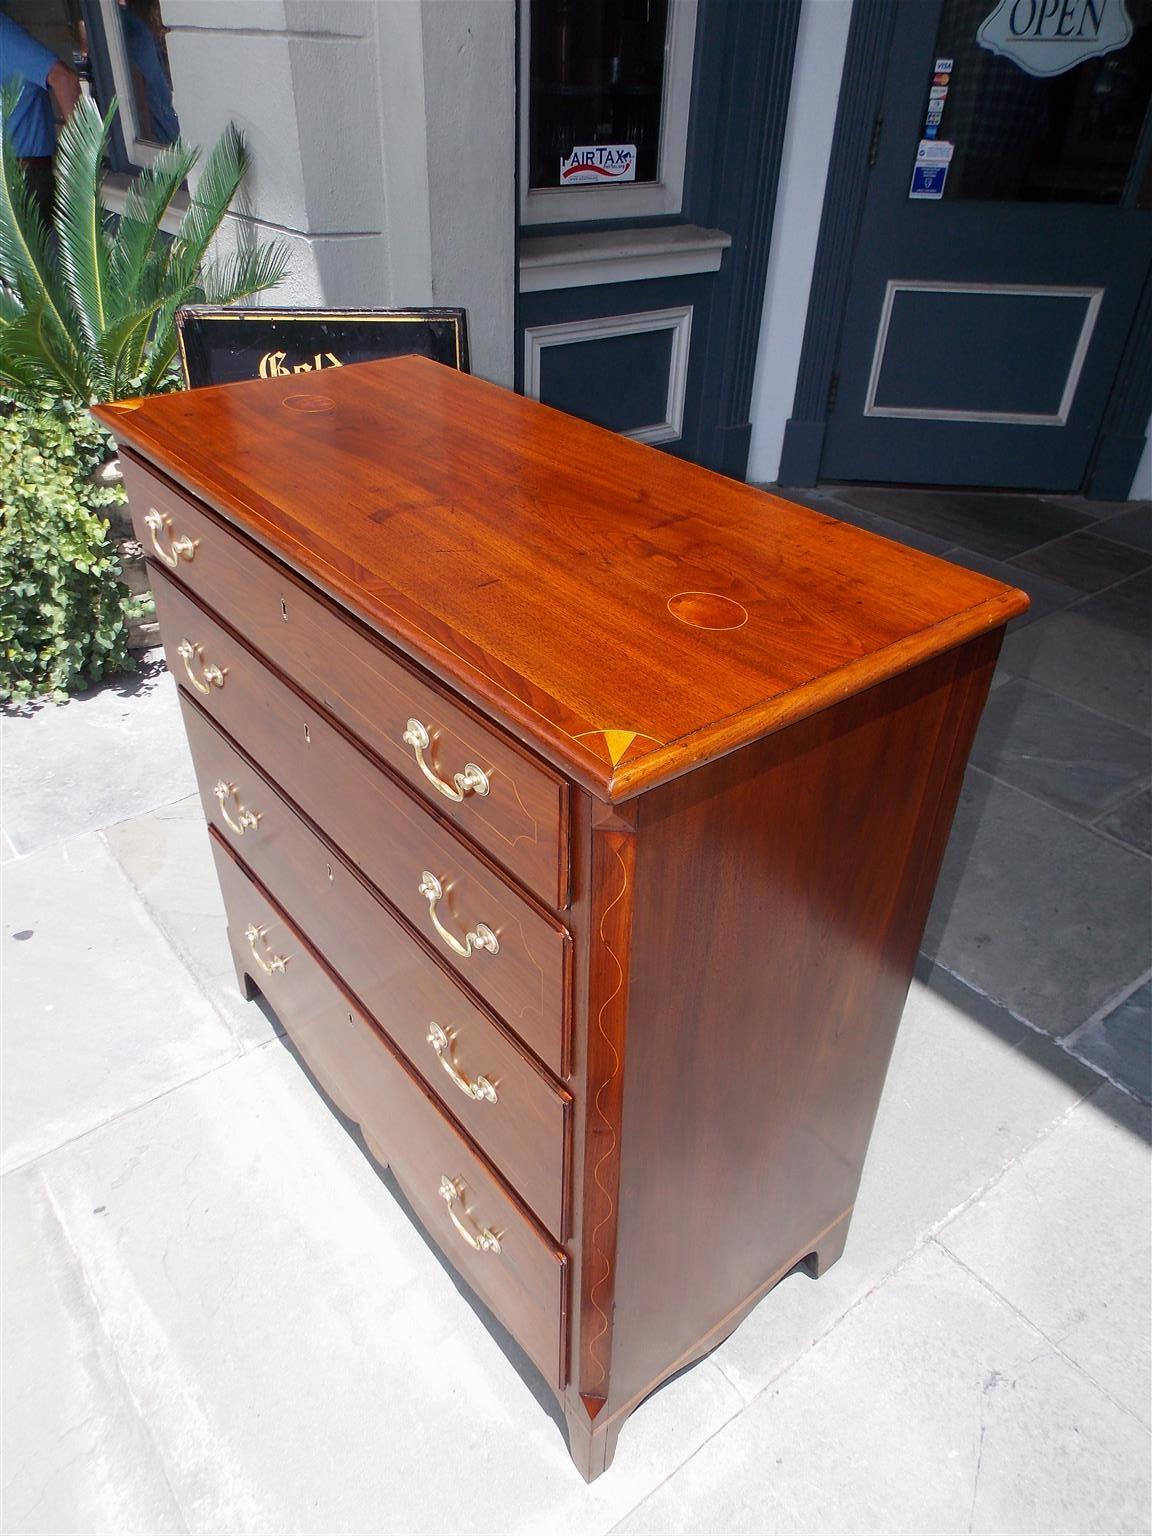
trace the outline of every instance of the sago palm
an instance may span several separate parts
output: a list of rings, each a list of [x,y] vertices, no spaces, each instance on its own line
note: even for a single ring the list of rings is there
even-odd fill
[[[230,125],[209,154],[175,236],[166,235],[160,225],[198,159],[199,151],[180,142],[160,150],[153,165],[136,176],[118,217],[105,210],[101,194],[103,167],[115,103],[103,119],[93,102],[83,98],[59,136],[53,230],[49,231],[29,190],[7,127],[16,93],[7,90],[0,113],[0,394],[22,402],[70,395],[82,404],[157,391],[170,381],[176,348],[174,312],[187,303],[226,304],[276,285],[286,272],[287,250],[281,242],[243,244],[223,259],[208,257],[209,247],[247,170],[248,158],[240,133]]]

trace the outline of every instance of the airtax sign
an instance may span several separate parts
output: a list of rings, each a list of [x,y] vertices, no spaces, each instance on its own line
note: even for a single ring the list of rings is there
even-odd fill
[[[1123,0],[1001,0],[977,29],[977,42],[986,49],[1007,57],[1030,75],[1041,77],[1057,76],[1083,61],[1124,48],[1132,36],[1132,25]]]
[[[620,181],[634,181],[636,172],[636,147],[630,144],[620,145],[575,146],[570,155],[561,159],[559,178],[561,185],[586,185]]]

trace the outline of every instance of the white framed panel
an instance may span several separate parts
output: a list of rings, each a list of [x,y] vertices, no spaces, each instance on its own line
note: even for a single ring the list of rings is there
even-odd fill
[[[530,0],[520,0],[519,112],[520,116],[519,182],[521,224],[531,225],[664,215],[681,212],[697,20],[697,0],[669,0],[668,33],[665,44],[658,179],[654,182],[620,183],[614,186],[583,186],[529,189],[529,129],[531,36]]]
[[[1084,286],[972,283],[909,279],[890,279],[887,284],[872,357],[863,415],[873,417],[1028,425],[1065,426],[1070,413],[1103,298],[1104,288]],[[1072,354],[1056,412],[1017,412],[883,405],[876,402],[896,296],[905,291],[924,291],[946,294],[998,295],[1086,300],[1083,320]]]
[[[524,335],[524,394],[530,398],[540,400],[541,366],[542,354],[548,348],[646,332],[669,330],[672,334],[664,420],[629,429],[620,434],[649,444],[676,441],[682,434],[690,345],[693,306],[688,305],[668,309],[585,319],[526,328]]]

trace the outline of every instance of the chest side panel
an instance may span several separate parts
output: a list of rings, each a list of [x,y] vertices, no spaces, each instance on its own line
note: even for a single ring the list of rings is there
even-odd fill
[[[930,663],[642,799],[639,819],[622,1118],[616,1331],[611,1411],[644,1392],[675,1363],[685,1363],[719,1342],[767,1286],[810,1252],[850,1210],[973,736],[1000,643],[996,634]]]

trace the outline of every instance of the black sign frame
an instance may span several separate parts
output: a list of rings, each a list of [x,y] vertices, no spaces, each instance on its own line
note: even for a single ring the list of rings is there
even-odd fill
[[[248,309],[218,306],[195,305],[178,308],[175,317],[179,357],[186,389],[257,378],[321,371],[326,367],[415,353],[468,373],[469,361],[466,310],[455,307],[388,309]]]

